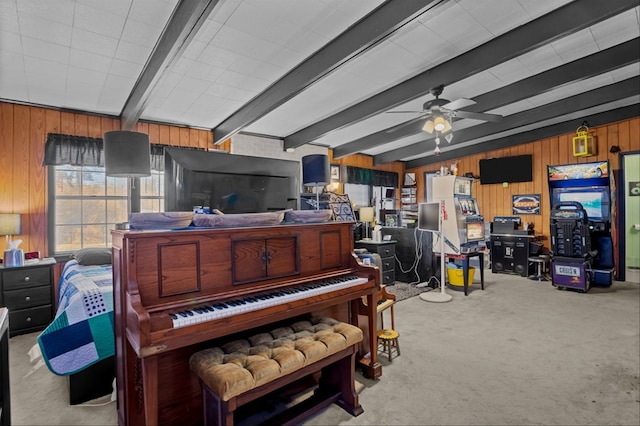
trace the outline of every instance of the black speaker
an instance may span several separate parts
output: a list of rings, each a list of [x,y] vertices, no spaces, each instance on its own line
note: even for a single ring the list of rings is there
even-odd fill
[[[491,250],[492,272],[500,272],[515,273],[525,277],[529,275],[529,267],[528,263],[529,251],[529,239],[525,236],[491,236]]]
[[[504,271],[504,249],[503,244],[500,238],[491,236],[491,255],[492,271],[493,273],[500,272]]]
[[[529,242],[527,238],[518,238],[515,245],[513,255],[513,271],[521,276],[526,277],[529,275],[528,259],[529,255],[528,246]]]

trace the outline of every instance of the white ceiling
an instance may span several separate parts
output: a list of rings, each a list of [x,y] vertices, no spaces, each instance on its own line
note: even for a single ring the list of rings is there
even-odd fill
[[[422,116],[416,113],[392,114],[386,111],[422,110],[422,104],[434,98],[428,90],[444,83],[443,99],[469,98],[478,102],[471,111],[504,115],[500,124],[462,118],[453,123],[454,141],[442,147],[441,159],[463,155],[471,147],[493,149],[505,137],[565,123],[567,132],[577,128],[586,117],[591,125],[638,115],[640,53],[599,57],[629,41],[636,47],[640,33],[640,8],[637,1],[561,0],[403,0],[392,5],[384,0],[183,0],[0,0],[0,99],[122,117],[211,129],[217,141],[238,131],[283,138],[285,148],[310,143],[333,147],[337,156],[355,152],[373,155],[375,164],[399,159],[415,166],[433,162],[433,136],[418,130],[397,133],[399,128]],[[569,78],[571,63],[595,55],[596,60]],[[396,12],[409,15],[393,25],[385,18]],[[545,107],[556,112],[553,118],[544,116]],[[606,2],[613,11],[596,12]],[[604,87],[610,88],[609,96],[601,95]]]

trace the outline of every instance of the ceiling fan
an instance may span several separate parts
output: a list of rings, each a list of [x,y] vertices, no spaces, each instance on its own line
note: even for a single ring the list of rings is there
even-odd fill
[[[466,118],[493,122],[497,122],[501,120],[502,116],[494,114],[482,113],[477,113],[463,110],[461,109],[477,103],[470,99],[462,98],[452,101],[438,97],[443,93],[444,85],[440,85],[431,89],[430,92],[436,98],[423,103],[423,111],[388,111],[391,113],[418,113],[429,118],[422,129],[428,132],[445,133],[451,130],[451,119],[455,117]]]

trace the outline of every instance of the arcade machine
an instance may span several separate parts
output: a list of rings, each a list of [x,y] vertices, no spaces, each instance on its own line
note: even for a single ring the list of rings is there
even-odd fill
[[[432,201],[444,201],[442,232],[445,244],[445,253],[456,255],[474,253],[484,250],[485,246],[485,231],[484,218],[480,215],[477,201],[471,195],[473,179],[460,176],[449,175],[445,176],[438,176],[433,178]]]
[[[560,289],[569,288],[585,292],[593,285],[611,286],[614,268],[611,229],[611,207],[609,161],[598,162],[567,165],[548,166],[548,176],[552,209],[550,214],[551,260],[552,284]]]

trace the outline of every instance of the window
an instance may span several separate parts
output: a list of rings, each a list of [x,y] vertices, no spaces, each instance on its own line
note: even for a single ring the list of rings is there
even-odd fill
[[[93,166],[57,165],[49,167],[49,254],[56,255],[70,253],[85,247],[109,247],[111,243],[110,231],[114,228],[116,223],[127,221],[129,190],[128,179],[122,178],[106,177],[104,167]],[[164,211],[164,172],[152,170],[152,176],[139,179],[138,190],[132,191],[132,196],[140,196],[140,212],[157,212]]]
[[[356,184],[344,183],[344,193],[349,195],[349,198],[352,202],[361,207],[364,206],[371,206],[371,187],[368,185],[360,184]]]

